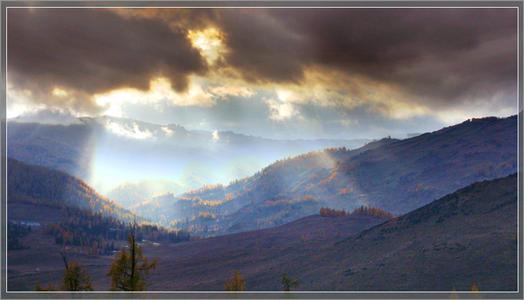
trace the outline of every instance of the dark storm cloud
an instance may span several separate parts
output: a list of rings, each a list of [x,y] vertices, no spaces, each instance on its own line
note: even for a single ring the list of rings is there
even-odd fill
[[[373,82],[390,84],[401,89],[411,101],[420,101],[432,107],[451,106],[456,103],[489,101],[495,95],[502,96],[508,105],[515,101],[516,73],[516,9],[158,9],[113,11],[102,9],[8,9],[8,67],[10,81],[21,87],[28,87],[34,91],[47,91],[55,85],[70,88],[87,97],[95,93],[125,86],[146,89],[152,77],[162,75],[169,77],[176,89],[183,90],[187,85],[188,75],[196,73],[204,76],[212,68],[231,67],[247,81],[265,83],[286,83],[305,84],[304,75],[306,70],[336,70],[350,81],[365,77]],[[214,25],[222,31],[227,52],[215,66],[208,66],[186,37],[188,30],[201,29]]]
[[[304,69],[311,60],[311,50],[303,47],[309,45],[303,32],[297,32],[289,30],[283,20],[275,19],[270,11],[257,9],[255,10],[224,10],[220,16],[219,25],[225,33],[227,46],[230,50],[226,58],[227,64],[236,67],[248,81],[298,82],[302,79]]]
[[[393,83],[420,97],[433,98],[446,102],[462,97],[485,95],[503,89],[515,91],[516,79],[516,9],[510,9],[279,9],[257,10],[252,9],[241,11],[229,10],[224,12],[221,24],[227,34],[227,43],[231,50],[227,58],[228,63],[245,72],[245,76],[267,81],[282,82],[300,80],[305,67],[318,66],[336,69],[349,75],[362,75],[383,82]]]
[[[192,48],[184,30],[172,30],[166,23],[159,19],[133,18],[124,18],[108,10],[100,9],[8,9],[8,68],[10,79],[14,79],[16,85],[23,86],[37,87],[41,90],[55,86],[63,86],[88,95],[120,87],[148,88],[151,77],[161,75],[168,77],[176,89],[183,90],[187,85],[187,76],[193,73],[204,73],[206,66],[198,51]]]

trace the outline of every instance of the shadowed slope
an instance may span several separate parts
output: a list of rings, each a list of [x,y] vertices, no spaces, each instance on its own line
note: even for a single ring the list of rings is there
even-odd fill
[[[128,221],[132,221],[135,217],[132,213],[99,194],[92,188],[84,182],[63,172],[50,169],[45,167],[29,165],[13,159],[8,159],[7,169],[8,173],[7,188],[8,210],[13,210],[22,214],[19,218],[24,218],[23,214],[31,215],[38,212],[39,208],[35,208],[36,211],[16,210],[21,206],[29,204],[35,204],[39,206],[54,207],[59,208],[67,206],[83,209],[103,214],[103,215],[116,217]]]
[[[381,208],[396,214],[406,213],[467,185],[477,181],[501,177],[515,172],[517,163],[517,117],[513,116],[506,118],[488,118],[468,120],[460,124],[404,140],[384,139],[355,150],[333,149],[309,153],[274,163],[253,176],[230,185],[201,189],[176,197],[172,196],[160,197],[139,207],[148,214],[160,216],[167,220],[176,220],[183,223],[187,217],[190,223],[182,225],[200,235],[215,235],[277,226],[317,212],[322,207],[352,210],[362,205],[366,205]],[[202,213],[212,217],[200,218]]]
[[[513,175],[500,179],[476,183],[444,197],[410,213],[365,231],[359,235],[338,243],[329,255],[332,259],[329,266],[319,271],[325,275],[324,280],[313,284],[311,288],[351,290],[469,290],[473,282],[477,283],[481,290],[516,290],[517,256],[517,234],[516,230],[517,210],[517,175]]]

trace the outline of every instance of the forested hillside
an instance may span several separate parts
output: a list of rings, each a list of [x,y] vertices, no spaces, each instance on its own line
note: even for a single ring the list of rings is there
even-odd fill
[[[85,209],[95,213],[99,213],[105,216],[112,216],[129,222],[137,218],[131,212],[123,208],[114,202],[99,194],[92,188],[84,182],[63,172],[50,169],[45,167],[29,165],[13,159],[8,159],[7,166],[8,182],[7,180],[8,205],[15,203],[31,203],[39,205],[58,207],[73,207],[81,209]]]
[[[92,255],[112,255],[127,239],[129,233],[134,232],[139,240],[167,243],[175,243],[189,240],[191,236],[186,232],[172,229],[167,229],[147,222],[102,196],[96,193],[93,189],[83,182],[62,172],[53,170],[43,167],[28,165],[9,158],[8,163],[8,211],[10,248],[14,250],[35,248],[35,244],[30,241],[22,242],[23,238],[29,233],[38,236],[42,234],[52,236],[55,244],[71,247],[70,251],[85,253]]]
[[[160,248],[150,249],[156,255],[170,257],[154,276],[154,290],[168,287],[174,290],[221,290],[225,274],[238,269],[246,281],[246,290],[281,290],[280,274],[286,273],[300,283],[298,290],[394,291],[413,290],[469,291],[474,283],[483,291],[511,291],[517,288],[517,176],[514,174],[503,178],[475,183],[432,202],[412,212],[391,219],[374,217],[360,209],[346,216],[309,216],[278,227],[228,235],[181,244],[171,250]],[[163,280],[166,274],[178,281]]]
[[[460,124],[404,140],[386,139],[371,143],[359,149],[334,148],[305,154],[275,162],[253,176],[233,183],[227,186],[210,186],[179,196],[167,195],[153,199],[136,209],[148,216],[156,216],[159,220],[182,227],[203,235],[213,235],[276,226],[316,212],[322,207],[351,210],[363,205],[373,206],[398,214],[408,212],[457,189],[477,181],[505,176],[516,171],[517,161],[517,117],[513,116],[506,118],[488,118],[468,120]]]

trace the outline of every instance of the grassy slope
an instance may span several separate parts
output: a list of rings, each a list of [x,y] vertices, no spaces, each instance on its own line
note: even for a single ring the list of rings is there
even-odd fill
[[[473,282],[477,282],[481,290],[513,290],[516,284],[516,175],[473,184],[405,215],[386,222],[382,219],[360,216],[333,218],[310,216],[279,227],[235,234],[171,245],[145,245],[145,255],[158,258],[159,264],[149,279],[151,290],[223,290],[223,283],[237,269],[247,278],[247,290],[280,290],[280,275],[285,272],[301,281],[300,290],[433,290],[468,290]],[[44,283],[60,277],[62,266],[59,257],[43,241],[41,248],[13,251],[9,252],[9,287],[15,289],[31,289],[37,281]],[[109,286],[106,274],[110,258],[82,256],[79,260],[86,265],[98,289],[105,289]]]
[[[474,281],[478,284],[481,290],[516,290],[517,248],[516,220],[517,216],[516,174],[500,179],[477,183],[469,186],[401,217],[390,221],[337,244],[329,256],[336,259],[327,264],[326,268],[318,271],[325,274],[325,281],[312,285],[312,288],[373,290],[468,290]]]
[[[386,220],[367,216],[357,216],[337,218],[321,217],[317,215],[304,218],[280,227],[188,242],[173,245],[163,244],[156,246],[149,244],[144,245],[147,257],[156,257],[159,263],[157,268],[150,277],[150,289],[159,290],[223,290],[223,282],[237,269],[249,277],[248,288],[253,289],[260,285],[271,285],[273,289],[280,289],[280,273],[287,272],[296,277],[293,267],[311,256],[319,255],[336,240],[346,238],[374,225],[384,222]],[[15,290],[33,289],[36,283],[52,283],[59,279],[63,271],[62,263],[58,253],[60,247],[40,233],[34,232],[24,238],[24,242],[37,243],[30,249],[9,251],[9,288]],[[108,289],[108,279],[105,275],[109,267],[111,257],[79,255],[74,257],[87,267],[97,289]]]

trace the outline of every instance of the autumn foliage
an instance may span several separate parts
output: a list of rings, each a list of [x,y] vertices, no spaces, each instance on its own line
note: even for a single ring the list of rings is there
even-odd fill
[[[93,291],[90,278],[85,269],[83,269],[76,261],[72,261],[67,264],[64,274],[63,283],[63,290],[72,291]]]
[[[235,271],[233,277],[227,281],[226,282],[224,286],[226,291],[244,291],[245,289],[245,280],[242,276],[239,271]]]
[[[66,256],[62,251],[60,254],[65,266],[64,273],[62,281],[62,285],[57,287],[51,284],[43,286],[37,283],[36,287],[36,291],[54,291],[58,290],[65,291],[93,291],[91,280],[87,272],[78,262],[74,261],[69,261]]]
[[[128,236],[128,249],[123,249],[118,253],[113,262],[107,275],[111,278],[111,290],[132,291],[143,291],[146,287],[145,277],[148,275],[150,270],[156,268],[156,260],[150,261],[143,255],[142,250],[137,244],[135,235],[133,233]]]
[[[320,210],[320,216],[325,217],[343,217],[348,216],[348,213],[344,210],[339,210],[322,207]]]
[[[350,213],[344,210],[340,210],[323,207],[320,210],[320,216],[325,217],[343,217],[353,215],[357,215],[370,216],[380,218],[385,218],[390,219],[394,217],[394,215],[382,209],[374,207],[361,206]]]
[[[52,235],[55,239],[55,243],[66,246],[77,246],[86,251],[92,255],[108,255],[114,253],[116,241],[125,241],[133,229],[138,240],[148,240],[158,242],[166,242],[175,243],[189,240],[190,236],[187,232],[167,229],[156,225],[144,224],[140,224],[132,228],[130,224],[109,216],[105,216],[100,213],[95,213],[85,210],[73,208],[64,208],[63,210],[66,216],[60,223],[53,224],[49,224],[46,229],[46,233]]]
[[[379,218],[385,218],[390,219],[395,217],[394,215],[389,212],[379,208],[374,207],[362,206],[352,211],[351,215],[362,215],[371,216]]]

